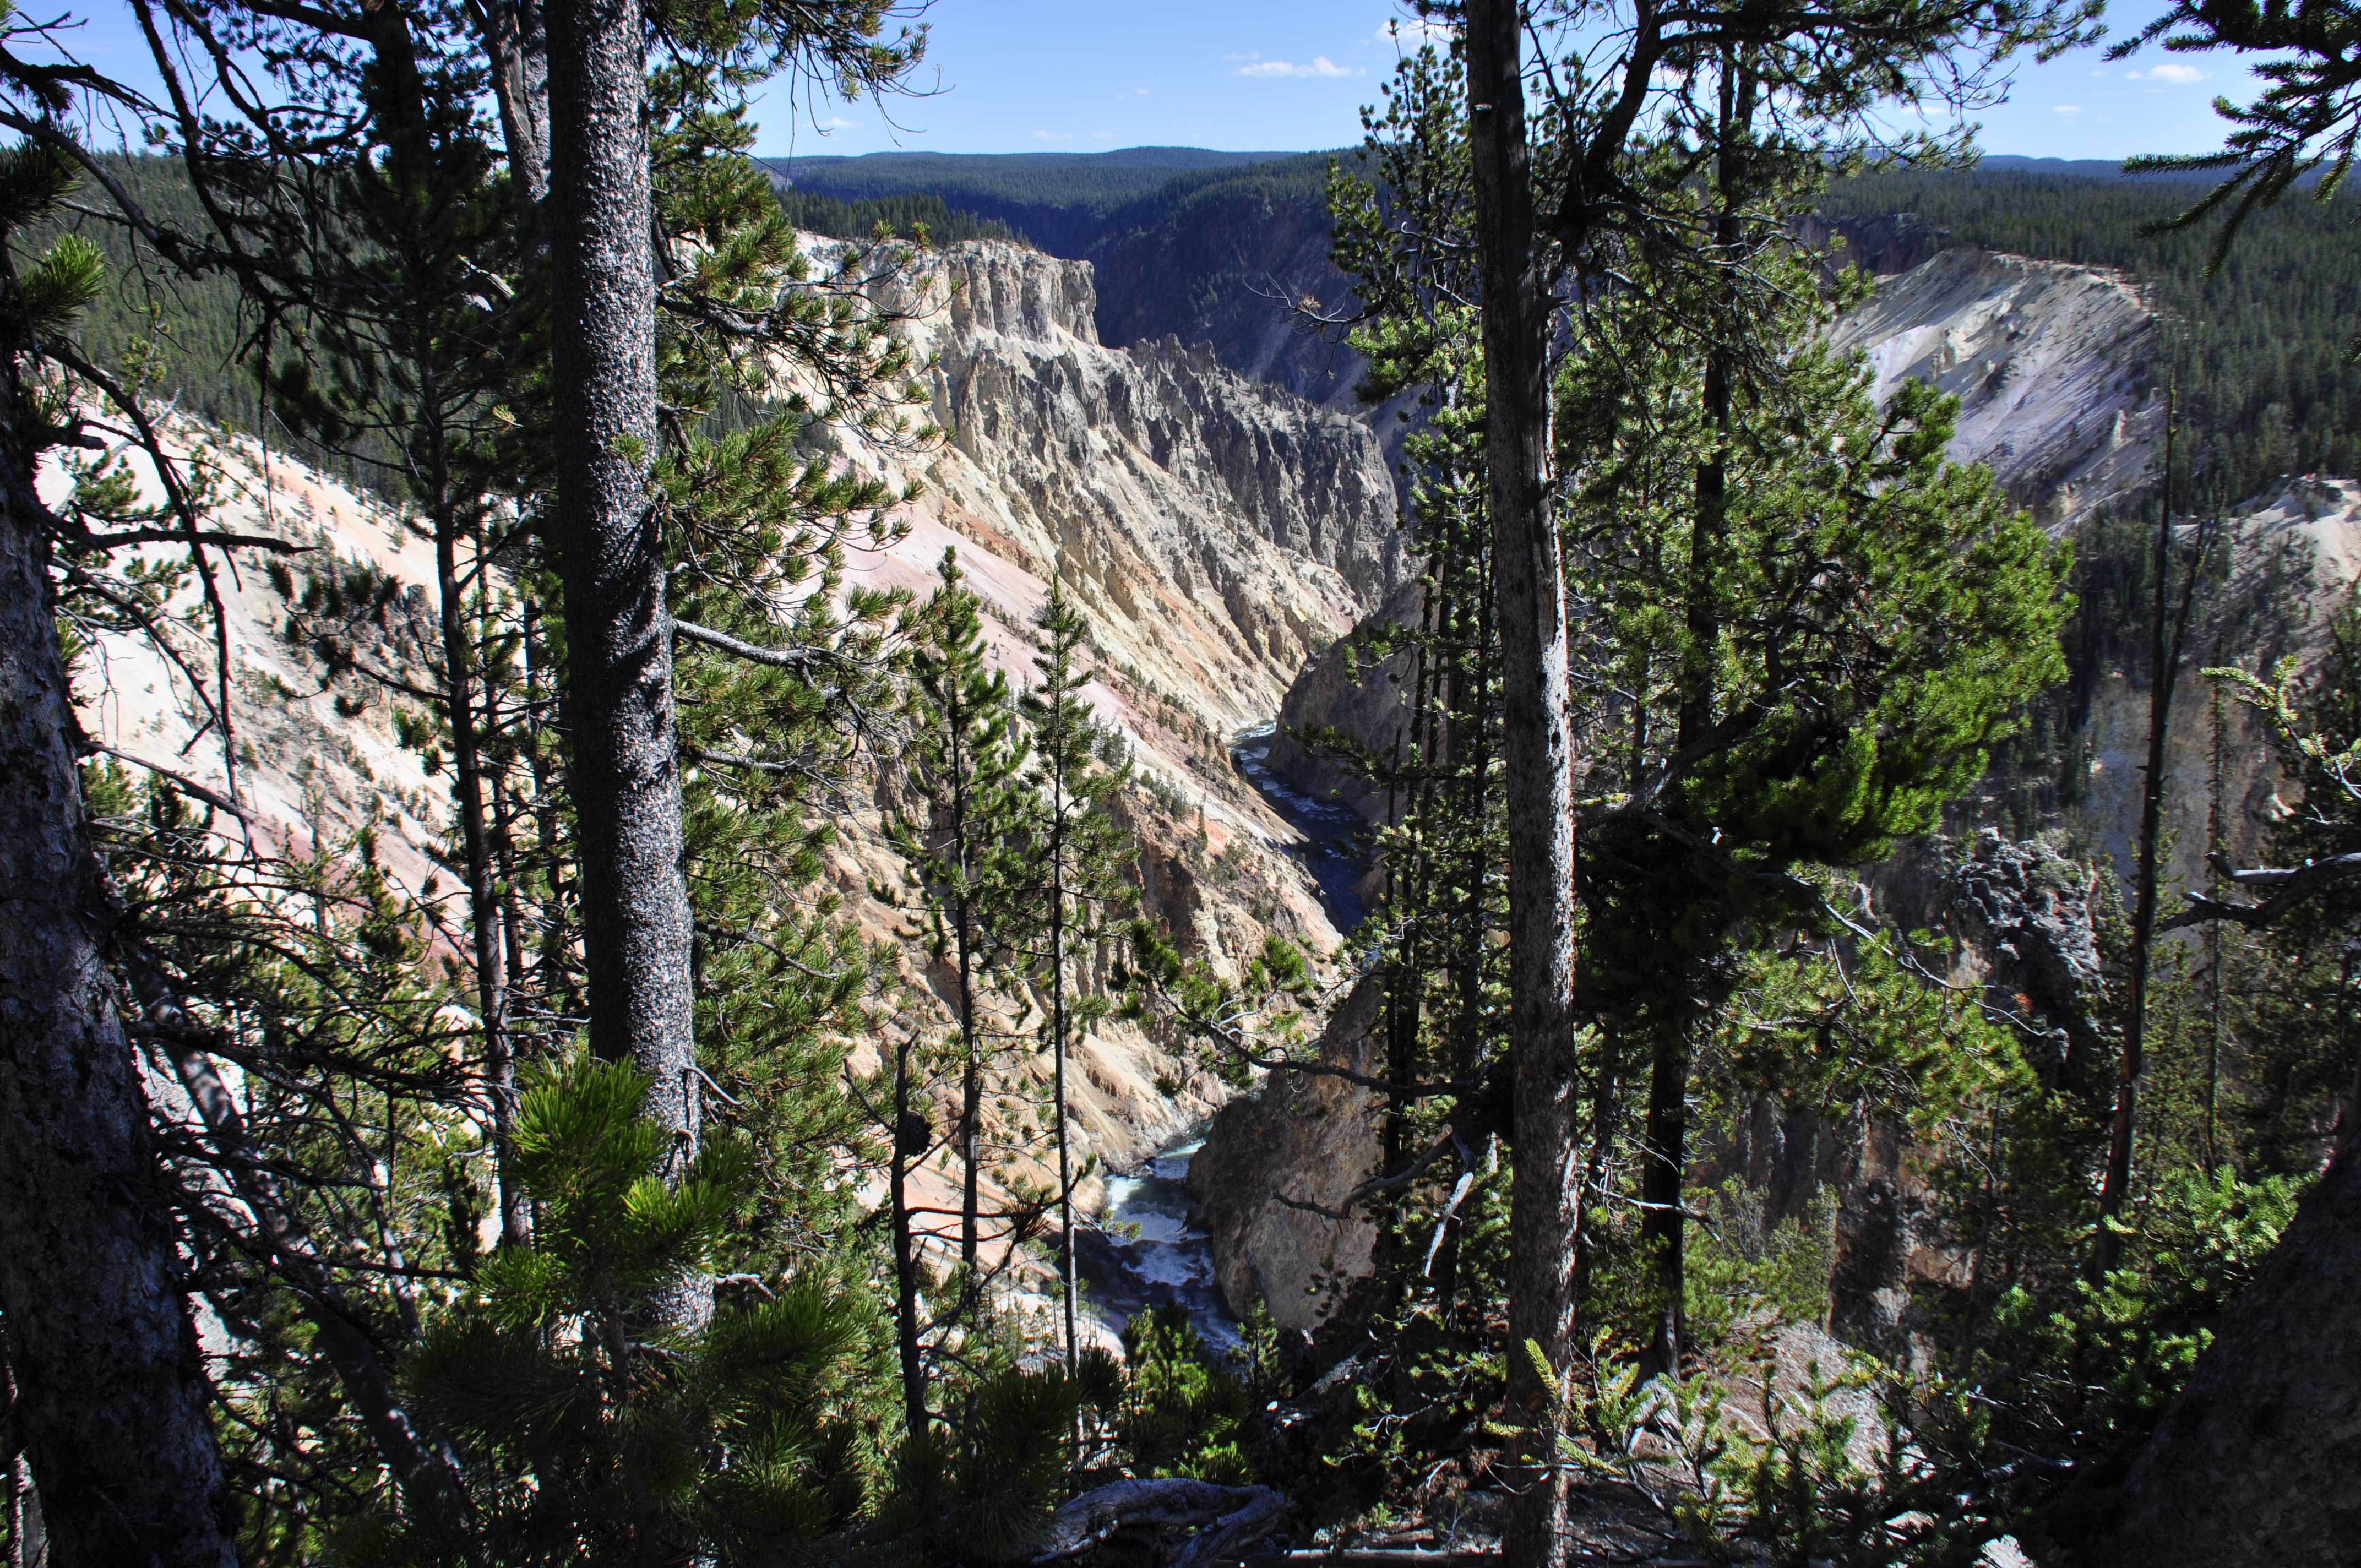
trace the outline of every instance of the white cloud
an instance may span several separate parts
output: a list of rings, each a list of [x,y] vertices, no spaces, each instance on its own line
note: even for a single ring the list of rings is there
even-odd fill
[[[2210,73],[2192,66],[2173,62],[2168,62],[2153,67],[2145,73],[2145,79],[2180,85],[2187,85],[2207,79]],[[2143,80],[2143,72],[2136,71],[2127,73],[2131,80]]]
[[[859,123],[838,115],[832,115],[819,123],[819,127],[823,132],[858,127]]]
[[[1055,133],[1041,129],[1038,129],[1032,133],[1034,139],[1045,142],[1059,142],[1074,140],[1074,136],[1070,133]]]
[[[2082,106],[2074,104],[2059,104],[2054,106],[2054,113],[2065,115],[2074,115],[2083,112]]]
[[[1362,73],[1358,68],[1339,66],[1324,56],[1315,56],[1311,61],[1300,64],[1285,60],[1252,59],[1252,62],[1242,66],[1234,73],[1244,76],[1268,78],[1345,77]]]

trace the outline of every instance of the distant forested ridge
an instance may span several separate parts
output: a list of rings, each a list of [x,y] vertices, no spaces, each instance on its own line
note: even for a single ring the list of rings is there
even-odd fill
[[[2032,257],[2121,269],[2147,286],[2163,325],[2159,381],[2178,378],[2198,505],[2224,506],[2257,496],[2290,473],[2361,473],[2361,368],[2346,357],[2361,324],[2361,235],[2352,197],[2323,203],[2300,195],[2255,214],[2216,276],[2203,276],[2216,239],[2213,224],[2159,235],[2149,227],[2189,208],[2205,187],[2188,181],[2037,173],[1990,167],[1966,171],[1878,174],[1840,182],[1825,194],[1820,209],[1830,217],[1872,217],[1907,212],[1952,240]]]
[[[1068,258],[1082,256],[1106,214],[1123,204],[1162,189],[1180,176],[1270,163],[1290,155],[1268,152],[1225,152],[1178,148],[1138,148],[1093,154],[1050,152],[982,156],[897,151],[856,157],[805,157],[766,159],[767,167],[794,189],[852,203],[921,192],[939,196],[952,207],[1005,225],[1040,248]]]
[[[2361,371],[2345,354],[2361,325],[2361,242],[2350,197],[2323,205],[2302,195],[2257,214],[2217,276],[2202,276],[2214,242],[2212,227],[2154,235],[2149,227],[2185,210],[2203,187],[2185,178],[2126,178],[2106,161],[1991,157],[1974,170],[1877,174],[1838,182],[1819,206],[1832,219],[1910,214],[1955,243],[2125,271],[2146,285],[2165,325],[2159,379],[2179,378],[2201,504],[2229,505],[2263,493],[2289,473],[2361,473]],[[1290,343],[1289,308],[1308,293],[1328,310],[1343,302],[1344,280],[1326,262],[1325,176],[1332,157],[1357,166],[1358,150],[1279,155],[1141,148],[1111,153],[963,156],[918,153],[769,160],[794,186],[789,201],[866,203],[928,196],[1059,255],[1096,264],[1101,339],[1118,345],[1172,334],[1188,342],[1211,340],[1225,363],[1323,400],[1349,392],[1350,359],[1309,338]],[[907,219],[863,208],[856,233],[867,234],[879,215],[901,228]],[[938,239],[966,237],[965,229],[937,225]]]
[[[235,283],[220,274],[195,280],[159,263],[151,251],[133,244],[124,226],[93,214],[57,215],[25,230],[16,247],[19,265],[46,247],[60,232],[76,232],[95,245],[105,258],[108,284],[73,329],[86,357],[98,366],[143,375],[152,391],[218,424],[251,432],[256,422],[259,393],[255,378],[237,366],[249,327],[241,322]],[[163,157],[119,154],[101,157],[109,172],[155,220],[187,232],[203,232],[204,217],[181,163]]]
[[[915,237],[922,225],[930,242],[940,245],[975,239],[1011,239],[1017,236],[1005,224],[950,206],[941,196],[928,192],[847,201],[816,192],[783,187],[775,192],[781,208],[796,228],[837,238],[868,238],[882,225],[895,236]]]

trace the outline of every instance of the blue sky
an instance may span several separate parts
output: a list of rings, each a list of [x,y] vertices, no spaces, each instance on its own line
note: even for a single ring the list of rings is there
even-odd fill
[[[762,107],[763,154],[859,153],[900,148],[953,152],[1086,151],[1140,145],[1183,145],[1242,150],[1309,150],[1358,142],[1358,106],[1375,102],[1396,57],[1384,25],[1405,12],[1387,0],[937,0],[926,16],[933,34],[921,80],[932,95],[887,104],[790,103],[786,91],[774,91]],[[2214,95],[2252,96],[2244,69],[2226,58],[2147,52],[2111,65],[2093,48],[2046,64],[2019,61],[2009,102],[1981,114],[1984,150],[2039,157],[2116,159],[2138,152],[2200,152],[2219,147],[2222,125],[2210,107]],[[2157,0],[2122,0],[2109,10],[2111,33],[2128,35],[2160,9]]]
[[[1236,150],[1312,150],[1358,143],[1358,107],[1375,101],[1398,56],[1385,26],[1408,13],[1393,0],[935,0],[926,15],[933,38],[917,82],[926,95],[855,105],[775,87],[760,104],[763,154],[862,153],[898,148],[954,152],[1087,151],[1141,145],[1182,145]],[[2046,64],[2019,60],[2009,101],[1980,114],[1984,150],[2039,157],[2117,159],[2139,152],[2201,152],[2219,148],[2223,126],[2210,106],[2217,93],[2243,101],[2254,93],[2246,70],[2226,56],[2167,55],[2159,49],[2112,65],[2092,48]],[[105,71],[148,81],[146,50],[124,0],[96,0],[71,7],[88,20],[72,34],[76,52]],[[2115,0],[2109,24],[2116,37],[2136,32],[2164,0]]]

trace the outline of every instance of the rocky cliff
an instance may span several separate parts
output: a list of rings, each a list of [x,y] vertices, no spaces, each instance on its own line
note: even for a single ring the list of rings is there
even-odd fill
[[[1830,336],[1839,349],[1861,351],[1876,375],[1875,394],[1882,401],[1908,377],[1932,384],[1961,400],[1953,456],[1990,464],[2012,497],[2058,531],[2147,485],[2163,430],[2163,398],[2147,375],[2155,346],[2155,320],[2130,280],[2111,271],[1956,247],[1882,281],[1873,299],[1839,321]]]
[[[1345,1280],[1368,1272],[1375,1230],[1366,1216],[1334,1217],[1347,1196],[1376,1167],[1380,1152],[1377,1118],[1382,1105],[1367,1090],[1335,1077],[1286,1071],[1274,1074],[1258,1095],[1232,1101],[1215,1118],[1203,1147],[1191,1160],[1187,1181],[1194,1223],[1209,1237],[1217,1288],[1231,1311],[1242,1315],[1257,1300],[1268,1303],[1274,1326],[1289,1333],[1307,1332],[1328,1315],[1335,1302],[1320,1288],[1323,1279]],[[1374,1071],[1375,1031],[1384,1000],[1377,977],[1365,976],[1331,1012],[1315,1057],[1320,1065],[1364,1074]]]
[[[931,455],[856,454],[856,459],[924,478],[928,493],[913,509],[1037,576],[1055,568],[1085,597],[1109,658],[1137,670],[1205,718],[1228,729],[1268,716],[1301,663],[1381,601],[1408,574],[1391,476],[1367,426],[1224,367],[1208,349],[1168,338],[1110,349],[1097,339],[1093,269],[1005,243],[982,242],[951,247],[893,303],[919,313],[912,336],[938,357],[930,371],[934,420],[953,433]]]

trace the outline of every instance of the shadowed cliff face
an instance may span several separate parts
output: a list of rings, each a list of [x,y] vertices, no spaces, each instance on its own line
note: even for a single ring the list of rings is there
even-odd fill
[[[1335,1303],[1312,1291],[1319,1277],[1355,1277],[1368,1272],[1376,1231],[1364,1216],[1340,1221],[1290,1202],[1334,1209],[1374,1169],[1380,1154],[1377,1120],[1383,1107],[1369,1091],[1334,1077],[1275,1072],[1259,1095],[1232,1102],[1219,1114],[1187,1174],[1192,1222],[1210,1238],[1217,1288],[1230,1311],[1242,1316],[1257,1299],[1268,1302],[1274,1325],[1283,1332],[1308,1332],[1327,1316]],[[1364,1073],[1373,1071],[1374,1031],[1383,1005],[1383,986],[1375,974],[1364,978],[1336,1004],[1322,1037],[1318,1058],[1322,1064]]]
[[[1192,207],[1152,226],[1124,229],[1098,239],[1090,251],[1103,280],[1097,323],[1106,342],[1121,345],[1176,336],[1184,343],[1208,342],[1224,364],[1343,413],[1358,411],[1356,390],[1366,365],[1334,330],[1317,330],[1297,307],[1325,316],[1349,315],[1352,308],[1351,283],[1330,260],[1331,220],[1323,202],[1303,197],[1241,195]]]

